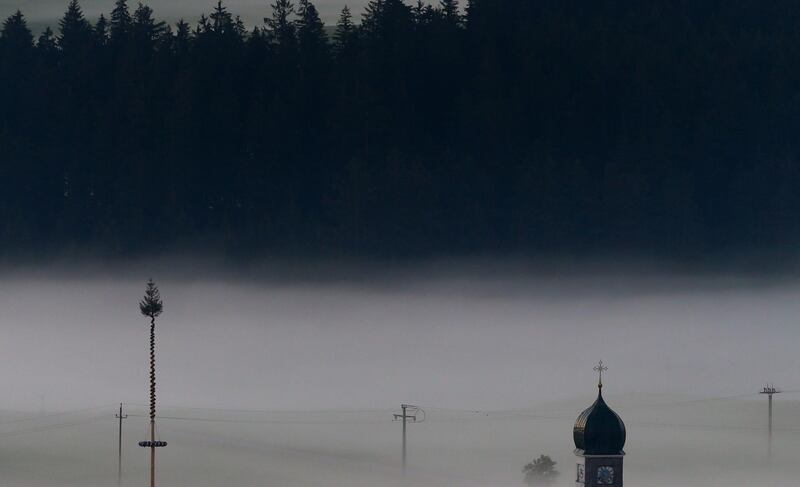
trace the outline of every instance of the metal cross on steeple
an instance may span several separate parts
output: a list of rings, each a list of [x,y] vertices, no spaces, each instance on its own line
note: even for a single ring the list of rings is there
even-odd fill
[[[602,388],[602,375],[604,371],[608,370],[608,367],[603,364],[602,360],[600,360],[598,364],[592,369],[595,371],[599,373],[599,379],[598,386],[601,390]]]

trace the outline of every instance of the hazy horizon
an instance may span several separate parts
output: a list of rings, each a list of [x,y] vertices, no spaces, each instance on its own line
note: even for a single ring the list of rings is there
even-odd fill
[[[20,9],[34,27],[48,25],[54,29],[58,26],[58,21],[66,9],[68,1],[64,0],[0,0],[0,18],[4,19]],[[154,17],[173,23],[182,18],[193,26],[203,13],[209,14],[217,2],[212,0],[153,0],[142,2],[154,9]],[[248,27],[263,24],[263,19],[271,14],[270,0],[229,0],[223,2],[230,12],[240,16]],[[342,9],[346,4],[352,10],[355,22],[360,22],[362,12],[369,0],[346,1],[342,0],[319,0],[315,2],[323,22],[328,25],[334,25]],[[96,19],[103,13],[107,18],[114,5],[114,0],[81,0],[80,3],[87,18]],[[131,9],[135,8],[137,2],[131,1],[129,5]]]

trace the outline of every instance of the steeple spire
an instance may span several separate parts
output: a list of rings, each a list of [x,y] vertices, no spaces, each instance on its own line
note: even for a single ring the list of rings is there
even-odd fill
[[[601,359],[593,369],[598,375],[598,396],[592,405],[581,413],[576,420],[573,430],[573,440],[576,448],[574,452],[577,457],[576,485],[580,487],[598,486],[609,487],[623,487],[623,462],[626,433],[625,425],[619,415],[610,408],[603,399],[602,391],[603,383],[603,373],[608,370]]]

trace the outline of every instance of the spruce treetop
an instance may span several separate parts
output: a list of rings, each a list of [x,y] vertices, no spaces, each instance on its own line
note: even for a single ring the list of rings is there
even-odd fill
[[[36,45],[38,49],[48,52],[53,52],[57,48],[56,41],[56,37],[54,32],[50,27],[46,27],[44,31],[40,35],[37,40]]]
[[[335,50],[339,53],[345,50],[355,34],[356,28],[352,20],[352,15],[348,6],[345,6],[342,10],[336,25],[336,29],[333,37]]]
[[[94,28],[95,39],[100,46],[105,45],[108,40],[109,34],[109,23],[105,17],[102,13],[95,25]]]
[[[140,301],[139,305],[142,315],[154,319],[162,313],[163,309],[163,305],[158,288],[152,279],[149,279],[146,284],[145,297]]]
[[[26,49],[33,46],[33,36],[21,11],[17,10],[16,13],[7,18],[2,25],[2,31],[0,31],[0,37],[10,48],[21,49]]]
[[[117,39],[123,37],[129,33],[132,19],[127,3],[127,0],[117,0],[111,14],[110,30],[112,38]]]
[[[59,23],[62,41],[72,36],[78,37],[91,31],[91,27],[89,23],[86,19],[80,6],[78,0],[71,0],[65,13]]]
[[[273,41],[282,46],[292,45],[295,40],[295,24],[291,17],[295,12],[293,3],[289,0],[276,0],[276,3],[271,5],[272,9],[272,17],[263,19],[269,28]]]
[[[219,0],[212,14],[209,16],[213,32],[220,35],[232,33],[234,30],[235,22],[232,15],[223,4],[221,0]]]

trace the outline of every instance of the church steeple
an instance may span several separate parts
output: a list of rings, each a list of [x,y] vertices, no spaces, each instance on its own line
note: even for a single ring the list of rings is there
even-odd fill
[[[592,486],[622,487],[622,461],[624,454],[623,448],[626,440],[626,430],[623,421],[605,402],[602,395],[602,373],[608,369],[601,360],[594,369],[598,374],[598,396],[595,402],[578,416],[573,431],[573,437],[576,448],[575,453],[579,458],[576,474],[576,485],[581,487]]]

